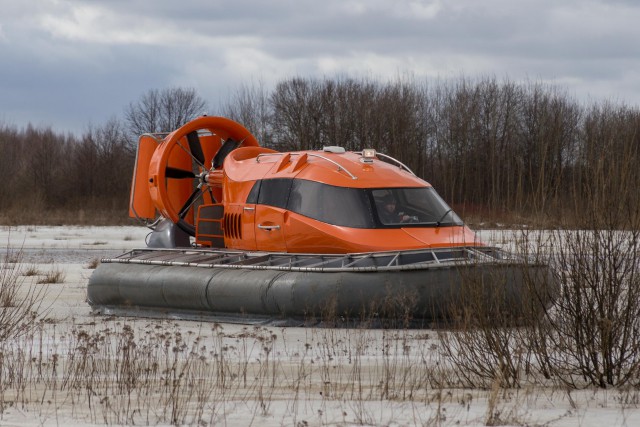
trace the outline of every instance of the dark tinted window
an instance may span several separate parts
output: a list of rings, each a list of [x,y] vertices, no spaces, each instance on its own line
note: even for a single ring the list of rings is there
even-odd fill
[[[320,221],[335,225],[358,228],[374,228],[374,224],[370,201],[365,190],[361,189],[331,186],[317,182],[295,179],[292,184],[288,206],[289,210]]]
[[[463,225],[461,220],[431,187],[365,189],[338,187],[313,181],[285,178],[277,178],[256,181],[247,198],[247,203],[257,203],[287,209],[305,216],[333,225],[357,228],[393,228],[413,226],[420,227],[430,226]],[[389,200],[393,201],[393,211],[389,206]]]
[[[255,204],[258,202],[258,198],[262,181],[261,180],[257,180],[251,190],[247,198],[246,203],[249,204]]]
[[[292,179],[288,178],[277,178],[271,179],[262,180],[258,197],[258,203],[261,204],[282,208],[286,208],[290,190],[292,183]]]

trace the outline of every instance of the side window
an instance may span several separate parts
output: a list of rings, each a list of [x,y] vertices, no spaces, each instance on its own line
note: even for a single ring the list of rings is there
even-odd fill
[[[282,208],[286,208],[292,183],[292,178],[276,178],[274,179],[266,179],[262,181],[257,199],[257,203]]]
[[[359,228],[373,228],[374,226],[370,205],[365,190],[355,188],[337,187],[311,181],[295,179],[292,186],[288,206],[290,210],[320,221],[335,225]]]
[[[255,204],[258,202],[258,198],[262,181],[263,180],[257,180],[254,184],[247,198],[246,203],[249,204]]]

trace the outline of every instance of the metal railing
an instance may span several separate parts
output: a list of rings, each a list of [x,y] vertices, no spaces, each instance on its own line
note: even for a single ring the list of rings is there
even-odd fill
[[[139,264],[184,267],[254,269],[314,272],[407,270],[424,269],[448,266],[469,262],[480,263],[507,263],[517,261],[516,257],[495,247],[479,247],[466,246],[446,248],[431,248],[412,250],[350,254],[298,254],[254,252],[202,249],[135,249],[115,258],[102,259],[102,263],[116,263]]]
[[[357,176],[356,176],[341,165],[337,162],[322,155],[316,153],[308,152],[301,153],[297,152],[290,153],[263,153],[259,154],[256,158],[256,162],[260,163],[260,157],[271,156],[284,155],[288,154],[292,156],[305,154],[310,157],[315,157],[320,158],[329,162],[337,167],[338,171],[343,171],[347,174],[353,179],[357,179]]]

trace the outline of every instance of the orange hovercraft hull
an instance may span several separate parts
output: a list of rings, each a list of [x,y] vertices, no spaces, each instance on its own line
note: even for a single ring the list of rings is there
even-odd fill
[[[499,288],[499,301],[491,294],[492,304],[517,316],[531,301],[531,290],[543,306],[551,302],[557,287],[551,270],[545,265],[528,262],[482,243],[430,186],[397,160],[369,149],[350,153],[339,147],[325,147],[321,150],[283,153],[259,146],[257,141],[242,125],[225,118],[202,116],[165,136],[143,135],[140,140],[130,199],[130,215],[147,222],[151,229],[146,248],[136,249],[114,259],[104,259],[88,283],[88,301],[97,312],[153,315],[164,314],[266,322],[300,323],[331,320],[406,321],[421,327],[435,320],[449,318],[458,308],[470,283],[492,284],[491,289]]]

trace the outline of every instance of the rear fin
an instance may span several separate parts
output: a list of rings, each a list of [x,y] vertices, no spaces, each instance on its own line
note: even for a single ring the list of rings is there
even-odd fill
[[[154,219],[156,215],[156,209],[151,198],[149,191],[149,164],[154,152],[158,146],[162,142],[152,135],[148,134],[144,134],[139,138],[130,196],[129,216],[133,218],[144,219]]]

